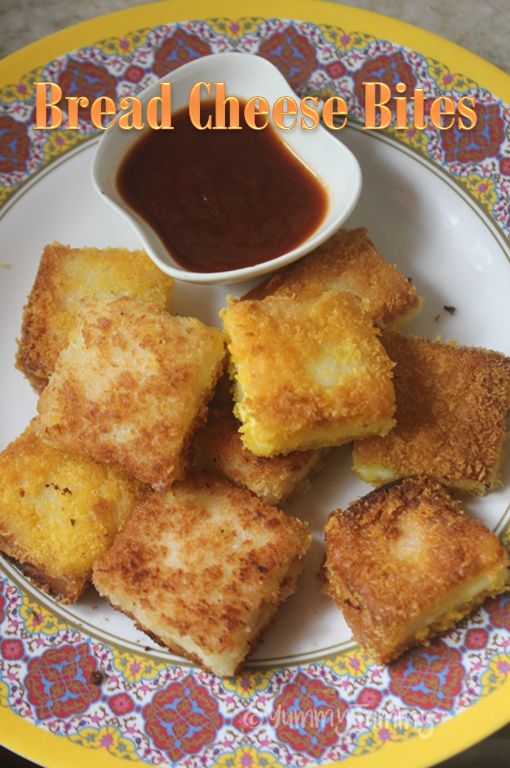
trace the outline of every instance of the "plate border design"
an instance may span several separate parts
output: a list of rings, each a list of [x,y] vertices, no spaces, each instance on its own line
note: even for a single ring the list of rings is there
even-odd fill
[[[409,765],[436,762],[480,739],[506,722],[504,702],[510,702],[510,599],[507,595],[482,607],[470,620],[429,647],[412,652],[389,669],[372,664],[358,648],[333,658],[270,670],[250,670],[233,681],[219,680],[208,673],[122,651],[67,625],[2,574],[0,580],[0,720],[5,746],[52,765],[88,765],[92,748],[97,766],[113,766],[118,759],[154,765],[211,766],[304,766],[324,762],[332,766],[352,756],[369,765],[382,765],[404,755]],[[506,208],[510,190],[510,78],[495,67],[446,40],[380,15],[328,3],[290,2],[244,4],[242,18],[228,19],[225,0],[215,1],[216,18],[208,18],[210,10],[203,1],[158,3],[112,14],[60,32],[7,58],[0,67],[0,82],[11,83],[0,91],[3,116],[15,121],[13,139],[25,164],[4,172],[4,203],[27,181],[82,140],[91,138],[90,128],[79,134],[55,130],[35,137],[27,127],[31,121],[30,85],[34,76],[54,80],[66,73],[70,84],[90,75],[126,89],[126,56],[145,54],[144,46],[159,53],[161,67],[175,51],[205,52],[200,43],[214,44],[213,51],[238,47],[255,52],[263,42],[265,55],[277,62],[299,91],[350,95],[356,72],[375,60],[384,77],[419,77],[429,95],[475,93],[487,114],[471,145],[439,141],[432,132],[388,133],[447,172],[493,221],[506,241],[510,232],[510,214]],[[129,93],[145,86],[150,72],[134,62]],[[287,721],[282,712],[319,710],[319,720]],[[350,105],[354,118],[360,119],[361,104],[353,100]],[[440,682],[435,694],[425,680]],[[509,528],[502,534],[508,545]]]

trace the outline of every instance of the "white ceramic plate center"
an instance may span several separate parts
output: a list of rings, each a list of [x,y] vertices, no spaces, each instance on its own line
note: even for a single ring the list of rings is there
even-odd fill
[[[421,316],[409,327],[417,333],[492,348],[510,355],[510,342],[507,331],[510,326],[510,262],[491,220],[451,182],[424,161],[387,140],[353,128],[342,131],[342,139],[359,159],[365,181],[362,196],[349,226],[365,225],[384,256],[414,280],[419,293],[427,299]],[[0,261],[11,266],[0,270],[1,367],[0,372],[0,448],[20,433],[35,412],[36,399],[23,375],[14,369],[15,339],[20,332],[22,308],[33,281],[43,246],[56,239],[73,246],[140,246],[135,232],[93,189],[89,174],[95,147],[95,141],[62,158],[16,196],[0,217]],[[369,490],[350,473],[350,449],[337,450],[310,492],[291,506],[289,511],[310,520],[317,538],[296,595],[286,603],[253,659],[261,663],[281,663],[322,657],[350,644],[350,634],[337,609],[320,593],[317,573],[322,557],[321,534],[328,512]],[[38,593],[38,599],[51,603],[55,612],[95,634],[131,648],[154,647],[151,641],[136,630],[130,621],[109,608],[91,591],[75,605],[64,608]],[[173,311],[195,315],[212,325],[228,291],[238,295],[246,289],[246,284],[201,286],[182,283],[175,288]],[[494,529],[500,530],[509,500],[510,462],[505,462],[505,488],[481,500],[470,500],[466,506]],[[34,591],[12,566],[4,565],[27,590]],[[451,317],[442,305],[454,305],[458,311]],[[167,657],[159,648],[154,654]]]

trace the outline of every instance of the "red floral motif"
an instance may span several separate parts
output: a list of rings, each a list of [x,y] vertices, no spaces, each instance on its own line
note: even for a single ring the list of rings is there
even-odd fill
[[[489,635],[485,629],[478,629],[469,629],[466,634],[465,644],[468,649],[475,650],[480,650],[484,648],[487,644]]]
[[[410,94],[417,84],[414,74],[410,65],[405,59],[401,51],[393,54],[383,54],[373,59],[369,59],[354,75],[354,91],[360,105],[364,108],[365,102],[365,94],[363,82],[382,82],[389,86],[393,93],[395,84],[402,81],[407,87],[407,94]]]
[[[8,116],[0,116],[0,172],[4,173],[21,172],[25,171],[27,161],[29,156],[30,140],[28,136],[26,124],[19,122]]]
[[[475,127],[469,130],[459,130],[455,127],[441,132],[441,141],[447,162],[457,161],[464,163],[475,163],[497,154],[504,139],[504,124],[500,114],[500,107],[496,104],[484,105],[479,103],[476,108],[477,118],[477,123]]]
[[[139,82],[143,78],[144,74],[144,70],[138,66],[131,65],[127,69],[124,75],[125,79],[130,82],[135,84]]]
[[[89,62],[83,62],[70,58],[66,67],[62,73],[59,80],[59,84],[63,92],[63,96],[85,96],[91,101],[100,96],[107,96],[111,98],[115,98],[116,92],[116,78],[112,75],[102,66]]]
[[[393,694],[400,697],[407,705],[420,707],[426,710],[437,708],[449,711],[454,708],[455,698],[461,690],[465,672],[462,662],[462,656],[459,651],[446,645],[443,641],[438,641],[428,647],[410,652],[389,666],[390,684],[390,689]]]
[[[28,699],[36,707],[37,717],[41,720],[51,717],[63,718],[86,711],[90,705],[100,699],[100,688],[91,681],[98,667],[96,660],[90,653],[88,645],[84,643],[76,646],[66,645],[46,651],[41,657],[32,659],[29,663],[25,684],[28,691]]]
[[[304,35],[298,33],[294,27],[290,26],[281,32],[276,32],[261,43],[258,53],[271,62],[279,69],[294,88],[307,81],[318,66],[315,49]]]
[[[490,617],[491,622],[494,627],[504,629],[510,632],[510,597],[509,593],[501,595],[497,598],[486,601],[485,606],[484,606]]]
[[[111,709],[117,715],[122,715],[130,713],[134,709],[134,705],[133,701],[130,696],[126,693],[119,693],[112,696],[109,700],[109,704]]]
[[[292,682],[286,685],[282,693],[275,699],[271,719],[278,737],[298,752],[306,753],[318,760],[328,748],[336,743],[339,734],[345,729],[347,705],[339,696],[336,689],[306,675],[300,672]]]
[[[380,702],[382,698],[381,692],[376,689],[368,688],[368,687],[363,689],[360,693],[357,698],[357,702],[359,705],[369,709],[376,709]]]
[[[0,650],[1,654],[5,659],[10,660],[18,660],[22,658],[24,654],[24,649],[22,641],[17,639],[6,639],[1,642],[0,646]]]
[[[255,729],[260,723],[260,717],[250,710],[245,710],[240,712],[234,717],[232,722],[235,728],[243,733],[248,733]]]
[[[341,62],[337,60],[337,61],[331,63],[326,66],[325,69],[328,75],[333,79],[337,79],[343,76],[346,72],[346,68]]]
[[[208,43],[202,40],[197,36],[186,32],[179,27],[172,35],[164,40],[160,47],[156,50],[154,60],[153,71],[160,77],[182,65],[192,60],[211,53],[211,49]]]
[[[505,157],[500,160],[500,170],[503,175],[505,175],[510,176],[510,157]]]
[[[197,753],[207,744],[213,741],[222,722],[217,701],[210,695],[206,688],[195,681],[192,675],[188,675],[184,680],[169,685],[162,691],[156,693],[152,700],[143,710],[148,735],[152,738],[157,747],[165,751],[174,763],[188,755]]]

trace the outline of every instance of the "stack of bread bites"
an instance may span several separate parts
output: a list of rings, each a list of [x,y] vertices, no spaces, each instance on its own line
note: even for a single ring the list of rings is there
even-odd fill
[[[278,605],[293,592],[311,539],[308,526],[219,476],[191,467],[192,439],[206,418],[209,402],[224,371],[225,347],[223,333],[193,318],[170,315],[168,304],[173,281],[159,272],[145,253],[114,249],[74,249],[56,244],[46,248],[25,310],[17,363],[39,393],[38,414],[24,433],[0,455],[0,470],[5,481],[0,489],[0,548],[20,563],[25,572],[63,602],[76,600],[92,577],[100,593],[162,643],[221,675],[233,674],[277,611]]]
[[[0,490],[0,549],[21,563],[26,572],[63,601],[76,600],[91,577],[98,591],[159,642],[221,676],[234,674],[287,597],[294,592],[311,540],[309,526],[278,508],[291,497],[306,490],[334,447],[354,441],[354,472],[375,485],[396,481],[331,514],[326,528],[325,589],[339,605],[359,642],[381,661],[389,661],[410,646],[450,626],[487,596],[503,591],[508,583],[508,556],[496,537],[477,521],[467,517],[445,488],[484,494],[499,484],[506,416],[510,407],[510,361],[498,353],[401,335],[396,331],[421,308],[414,286],[379,254],[363,229],[339,232],[314,252],[222,309],[223,333],[193,318],[171,315],[167,307],[172,281],[160,273],[143,252],[46,247],[25,312],[17,362],[39,393],[38,416],[0,456],[0,468],[6,480]]]

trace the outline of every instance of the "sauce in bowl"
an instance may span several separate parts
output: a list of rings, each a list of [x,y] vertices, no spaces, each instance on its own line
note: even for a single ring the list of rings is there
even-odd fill
[[[219,272],[247,267],[266,262],[295,248],[307,239],[321,223],[328,209],[328,195],[320,181],[286,145],[271,126],[258,131],[248,127],[242,118],[244,103],[240,101],[240,130],[197,130],[191,122],[186,108],[173,115],[174,130],[153,130],[136,142],[123,161],[117,174],[117,188],[124,201],[149,224],[180,266],[193,272]],[[212,113],[213,106],[212,102],[201,105],[205,114]]]

